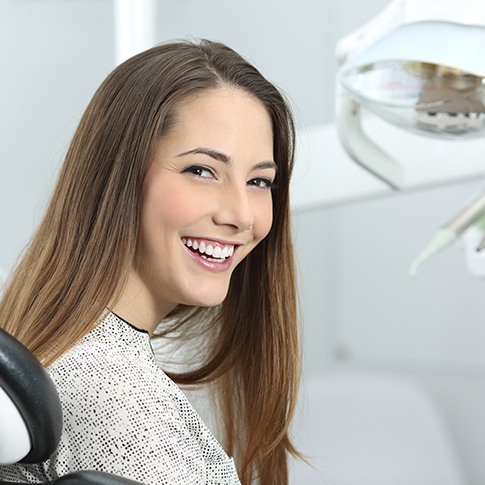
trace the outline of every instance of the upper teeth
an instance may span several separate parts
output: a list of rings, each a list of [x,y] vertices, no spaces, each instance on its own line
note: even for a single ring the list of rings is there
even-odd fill
[[[233,255],[234,251],[234,245],[226,245],[222,247],[217,245],[214,245],[200,241],[184,238],[182,239],[183,244],[190,248],[197,250],[201,253],[216,258],[227,258]]]

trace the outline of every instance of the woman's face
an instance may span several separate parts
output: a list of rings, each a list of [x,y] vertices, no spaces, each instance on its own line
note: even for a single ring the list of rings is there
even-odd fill
[[[276,165],[273,160],[273,139],[271,119],[260,100],[237,88],[225,87],[206,91],[182,104],[178,110],[174,126],[158,143],[153,163],[145,179],[143,189],[138,267],[132,269],[127,288],[133,310],[152,309],[158,318],[163,317],[178,304],[197,306],[213,306],[222,302],[227,293],[233,270],[269,232],[272,222],[272,202],[271,187],[276,175]]]

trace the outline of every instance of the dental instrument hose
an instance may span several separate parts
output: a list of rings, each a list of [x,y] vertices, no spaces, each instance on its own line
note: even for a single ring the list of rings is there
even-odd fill
[[[415,277],[419,267],[437,253],[454,243],[465,230],[470,226],[479,218],[485,214],[485,193],[480,193],[480,195],[470,204],[447,224],[441,227],[434,237],[411,265],[410,270],[411,276]]]

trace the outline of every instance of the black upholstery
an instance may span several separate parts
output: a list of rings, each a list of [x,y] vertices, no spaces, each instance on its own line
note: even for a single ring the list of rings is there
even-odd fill
[[[47,485],[143,485],[141,483],[106,473],[95,471],[84,471],[80,472],[74,472],[47,483]],[[11,482],[0,481],[0,485],[16,485]],[[16,484],[19,485],[29,485],[27,484]]]
[[[49,485],[143,485],[141,483],[124,478],[105,473],[92,471],[85,471],[81,472],[77,472],[64,476],[49,483]],[[2,485],[1,481],[0,485]]]
[[[0,329],[0,385],[19,411],[28,429],[32,446],[30,452],[18,462],[25,463],[34,463],[44,461],[55,451],[60,439],[62,428],[62,409],[56,389],[50,377],[37,359],[21,344],[4,330]],[[47,483],[54,485],[143,485],[137,482],[105,473],[94,471],[78,471],[62,477]],[[0,485],[12,485],[12,482],[0,481]]]
[[[47,373],[34,356],[21,343],[0,328],[0,385],[6,392],[19,410],[27,426],[32,444],[32,448],[29,454],[20,461],[24,463],[35,463],[45,460],[55,451],[61,435],[62,427],[62,414],[61,405],[54,385]]]

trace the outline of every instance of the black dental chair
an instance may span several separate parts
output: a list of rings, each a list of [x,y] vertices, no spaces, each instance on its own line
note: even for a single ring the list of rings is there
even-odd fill
[[[35,463],[47,460],[57,447],[62,432],[62,414],[61,405],[54,384],[41,364],[26,348],[4,330],[0,329],[0,465],[19,463]],[[43,482],[55,485],[143,485],[137,482],[98,471],[79,471],[61,477],[53,481]],[[0,481],[0,485],[12,485],[12,482]]]

